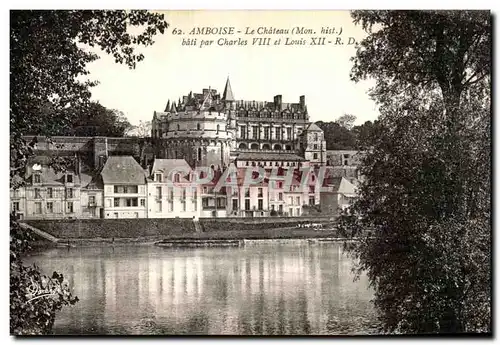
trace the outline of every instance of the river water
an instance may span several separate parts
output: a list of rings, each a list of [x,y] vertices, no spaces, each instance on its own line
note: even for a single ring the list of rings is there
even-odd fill
[[[259,244],[236,248],[208,248],[176,249],[151,246],[89,247],[65,249],[59,248],[38,252],[25,260],[29,263],[34,262],[49,274],[54,270],[63,273],[80,300],[75,306],[65,308],[57,315],[54,334],[176,334],[247,335],[368,334],[374,332],[376,314],[370,300],[373,296],[365,276],[353,282],[352,263],[342,252],[341,245],[333,243],[303,244]]]

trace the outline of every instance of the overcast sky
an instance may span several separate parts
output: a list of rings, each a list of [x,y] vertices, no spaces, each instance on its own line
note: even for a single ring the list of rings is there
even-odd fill
[[[103,53],[101,59],[89,65],[90,77],[101,83],[93,89],[93,99],[107,107],[123,111],[132,124],[153,119],[153,111],[163,111],[168,100],[176,100],[192,91],[196,93],[209,86],[222,92],[228,75],[237,100],[273,101],[274,95],[281,94],[284,102],[299,102],[299,95],[305,95],[311,121],[331,121],[346,113],[356,115],[358,124],[377,118],[378,114],[374,103],[367,94],[372,82],[353,83],[348,76],[352,65],[350,59],[355,53],[354,45],[341,45],[327,44],[323,46],[297,45],[287,46],[283,44],[286,37],[297,40],[302,38],[309,42],[311,37],[324,37],[333,43],[339,36],[346,44],[350,36],[360,41],[366,34],[360,27],[353,24],[348,11],[169,11],[164,13],[170,26],[165,35],[157,36],[154,46],[139,49],[145,56],[145,60],[139,63],[135,71],[114,62],[112,58]],[[316,35],[244,35],[247,26],[254,30],[260,27],[291,30],[295,27],[304,27],[314,30]],[[229,36],[187,35],[192,28],[205,26],[216,27],[232,27],[242,32]],[[219,46],[216,41],[220,38],[247,40],[247,46]],[[271,46],[252,45],[252,38],[271,38]],[[342,28],[342,35],[321,35],[321,27],[335,28],[337,33]],[[197,46],[182,46],[182,38],[197,38]],[[211,46],[200,48],[200,40],[214,40]],[[174,27],[183,31],[186,35],[172,35]],[[272,45],[280,36],[283,40],[279,46]]]

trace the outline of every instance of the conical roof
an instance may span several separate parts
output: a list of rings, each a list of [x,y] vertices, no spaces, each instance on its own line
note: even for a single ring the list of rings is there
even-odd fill
[[[170,100],[168,100],[168,102],[164,111],[165,112],[169,112],[170,110]]]
[[[228,76],[226,83],[222,99],[226,101],[235,101],[235,100],[231,86],[230,81]]]

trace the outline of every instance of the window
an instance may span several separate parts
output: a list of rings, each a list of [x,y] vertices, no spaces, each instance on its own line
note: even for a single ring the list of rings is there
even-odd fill
[[[264,138],[265,140],[269,140],[270,136],[270,128],[268,127],[264,127]]]
[[[201,130],[201,126],[200,123],[197,123],[197,129],[198,131]]]
[[[15,213],[15,211],[19,211],[20,207],[19,209],[19,202],[13,202],[12,205],[12,209]]]
[[[162,182],[162,174],[160,173],[156,173],[155,176],[154,180],[157,182]]]
[[[95,196],[91,195],[93,196],[89,196],[89,203],[90,205],[94,205],[96,202]]]
[[[309,193],[315,193],[315,186],[309,186]]]
[[[138,192],[138,186],[136,185],[134,186],[127,186],[127,193],[133,193],[137,194]]]
[[[250,197],[250,189],[249,188],[245,188],[245,197]]]
[[[254,139],[258,139],[259,133],[259,127],[257,126],[252,126],[252,138]]]
[[[309,199],[309,205],[313,206],[314,204],[315,206],[315,198],[312,196],[310,196]]]
[[[202,159],[202,148],[200,148],[202,147],[198,148],[198,161],[201,161]]]
[[[318,141],[318,134],[316,133],[314,133],[314,141]]]
[[[180,181],[180,176],[179,174],[175,174],[174,177],[174,181],[175,183],[179,183]]]
[[[318,154],[316,153],[313,154],[313,159],[318,159]]]
[[[182,199],[185,200],[186,198],[186,189],[183,188],[182,191]]]
[[[316,144],[313,145],[314,150],[317,150],[318,149],[318,145]]]
[[[219,134],[220,126],[218,123],[217,126],[216,133]]]
[[[157,186],[156,189],[156,196],[157,198],[161,198],[162,196],[162,190],[161,186]]]
[[[263,201],[262,199],[258,199],[258,210],[263,210]]]
[[[41,202],[35,202],[34,207],[35,205],[35,211],[34,209],[35,214],[40,214],[42,213],[42,209]]]
[[[48,189],[47,187],[47,198],[53,198],[53,188],[49,187]]]
[[[145,206],[145,199],[140,199],[140,206],[143,207]]]
[[[277,187],[278,189],[282,189],[283,187],[283,181],[278,181],[277,183]]]
[[[169,212],[173,212],[174,210],[174,205],[172,200],[170,200],[169,203]]]
[[[293,209],[291,208],[289,208],[289,216],[293,216]]]
[[[68,202],[67,205],[67,211],[68,213],[72,213],[74,212],[73,203],[74,202]]]
[[[169,192],[170,192],[169,199],[173,201],[174,196],[174,192],[172,187]]]
[[[34,189],[35,199],[41,199],[40,189],[39,188],[36,188]]]
[[[53,213],[53,203],[51,202],[47,202],[47,213]]]
[[[250,210],[250,201],[251,200],[247,199],[245,201],[245,210]]]
[[[136,198],[126,198],[125,200],[127,208],[128,207],[137,207],[138,205],[138,199]]]
[[[220,208],[225,208],[226,206],[226,199],[222,198],[217,198],[217,207]]]
[[[73,195],[73,189],[71,188],[67,188],[66,191],[66,198],[71,198],[75,197]]]
[[[193,210],[196,211],[197,211],[197,199],[194,199],[193,202]]]
[[[114,218],[119,218],[119,213],[117,212],[114,213]]]
[[[238,209],[238,199],[233,199],[232,202],[232,209],[234,210]]]
[[[114,198],[114,207],[119,207],[120,205],[120,199],[118,198]]]
[[[300,197],[297,196],[296,199],[296,205],[301,205],[301,202]]]
[[[258,188],[258,197],[263,197],[263,188]]]
[[[241,139],[246,139],[246,126],[241,126],[240,129],[240,135]]]
[[[41,178],[40,174],[35,174],[34,177],[34,183],[41,183]]]
[[[184,199],[182,202],[182,212],[186,212],[186,202]]]
[[[66,176],[66,182],[69,183],[73,183],[73,175],[69,174],[67,175]]]
[[[281,129],[280,127],[276,127],[275,132],[276,140],[281,140]]]
[[[177,130],[180,131],[180,126],[181,125],[177,124]]]
[[[287,140],[291,140],[292,138],[292,128],[288,128],[286,129],[287,133]]]
[[[162,202],[161,200],[157,200],[156,203],[156,212],[162,212]]]
[[[278,193],[278,199],[279,201],[283,201],[283,193]]]
[[[293,205],[293,197],[289,197],[289,203],[288,201],[289,205]]]
[[[278,207],[278,211],[281,215],[283,212],[283,205],[279,205]]]

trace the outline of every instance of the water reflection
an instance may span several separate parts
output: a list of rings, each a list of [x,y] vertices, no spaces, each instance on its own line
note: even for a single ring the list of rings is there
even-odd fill
[[[372,296],[365,277],[353,283],[350,260],[342,255],[342,250],[338,244],[304,245],[263,245],[239,248],[167,249],[147,246],[133,247],[77,248],[70,251],[58,249],[43,252],[28,258],[48,272],[55,269],[64,273],[80,300],[76,306],[64,309],[56,319],[55,332],[59,334],[349,334],[370,332],[375,316],[370,300]]]

